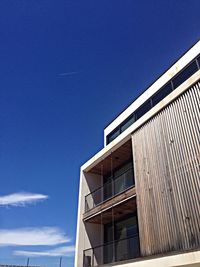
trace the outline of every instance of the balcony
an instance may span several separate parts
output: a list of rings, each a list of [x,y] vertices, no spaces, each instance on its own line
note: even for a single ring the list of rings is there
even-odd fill
[[[121,175],[116,175],[102,186],[92,192],[85,197],[85,212],[87,212],[103,203],[120,194],[124,192],[133,187],[135,183],[134,180],[133,170],[132,166],[119,174]]]
[[[127,238],[117,240],[92,248],[88,249],[84,251],[84,262],[83,266],[86,267],[94,267],[102,265],[116,262],[123,261],[136,258],[140,256],[139,243],[139,238],[138,234],[136,234],[132,236]]]

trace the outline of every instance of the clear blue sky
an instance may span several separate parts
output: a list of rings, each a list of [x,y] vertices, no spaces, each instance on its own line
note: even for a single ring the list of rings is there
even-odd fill
[[[181,55],[197,41],[200,36],[200,0],[189,0],[125,0],[117,1],[103,0],[99,1],[91,0],[0,0],[0,7],[0,177],[1,181],[0,197],[21,192],[47,195],[49,198],[40,202],[26,204],[22,207],[7,205],[0,205],[0,229],[5,233],[20,231],[29,228],[30,230],[56,227],[59,234],[72,240],[66,243],[58,242],[53,245],[10,245],[0,244],[0,263],[25,263],[26,257],[12,255],[17,250],[42,252],[57,249],[64,246],[70,247],[75,244],[76,221],[78,197],[79,171],[80,165],[103,147],[103,128],[125,107]],[[30,258],[30,264],[44,264],[51,266],[57,262],[59,257],[48,257]],[[73,267],[73,257],[70,253],[63,261],[63,266]]]

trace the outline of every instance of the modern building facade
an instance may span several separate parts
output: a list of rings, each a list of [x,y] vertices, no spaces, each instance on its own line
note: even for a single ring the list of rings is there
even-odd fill
[[[189,50],[127,108],[104,129],[104,148],[89,160],[81,167],[80,176],[79,206],[78,211],[76,248],[75,267],[89,267],[115,265],[130,267],[148,266],[159,267],[186,266],[195,267],[200,266],[200,40]]]

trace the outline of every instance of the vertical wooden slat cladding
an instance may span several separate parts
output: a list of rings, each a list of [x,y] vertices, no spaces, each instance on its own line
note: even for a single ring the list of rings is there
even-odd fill
[[[161,111],[153,118],[145,124],[132,135],[133,153],[136,185],[137,203],[141,253],[144,256],[176,250],[186,250],[200,247],[200,83],[197,83],[168,106]]]

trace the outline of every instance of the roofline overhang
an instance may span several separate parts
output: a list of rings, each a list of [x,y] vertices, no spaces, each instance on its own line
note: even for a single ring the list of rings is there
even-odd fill
[[[129,140],[131,139],[131,135],[139,128],[155,115],[161,110],[168,105],[173,101],[180,95],[186,91],[187,89],[200,80],[200,70],[199,70],[195,73],[178,87],[167,96],[150,110],[143,116],[134,123],[122,133],[115,139],[101,150],[85,163],[81,166],[81,170],[82,172],[86,172],[90,171],[93,167],[99,163],[107,157],[121,146]]]
[[[150,97],[175,76],[184,68],[195,58],[199,55],[200,51],[200,40],[198,40],[191,48],[186,51],[182,57],[181,57],[170,67],[144,91],[127,107],[104,128],[104,146],[106,146],[106,136],[110,133],[121,123],[127,118],[140,106]]]

